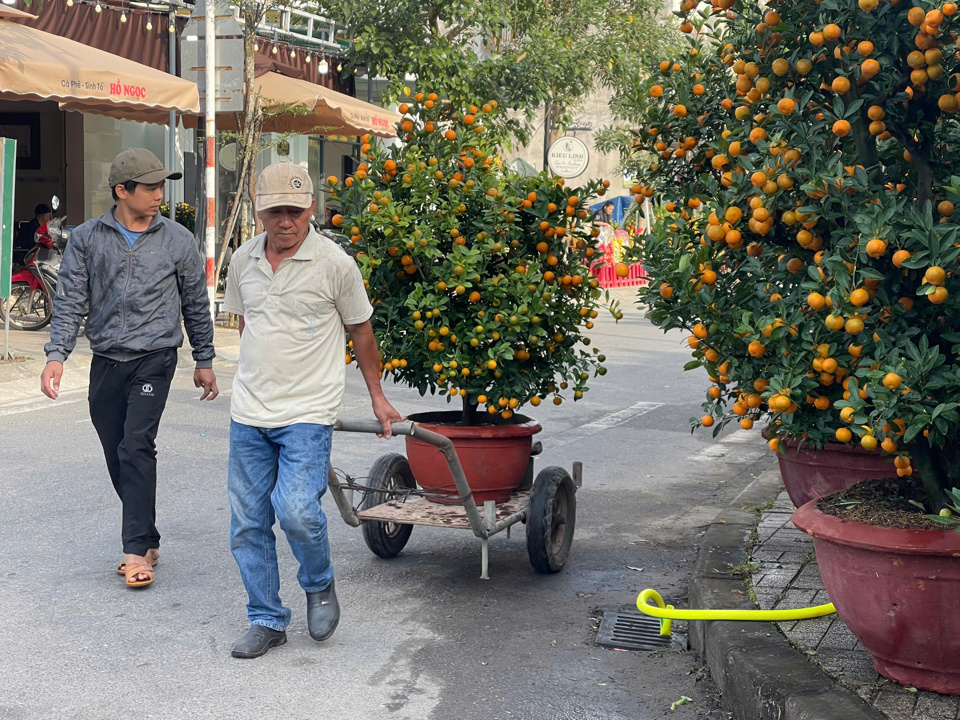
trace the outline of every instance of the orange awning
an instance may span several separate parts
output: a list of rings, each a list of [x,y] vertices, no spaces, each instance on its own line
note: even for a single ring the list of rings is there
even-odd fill
[[[0,99],[17,100],[58,101],[65,109],[111,115],[119,118],[155,122],[167,122],[170,110],[178,114],[199,113],[199,96],[196,84],[158,70],[59,36],[16,23],[4,21],[4,17],[23,17],[27,14],[8,6],[0,6]]]
[[[267,72],[256,79],[256,86],[264,108],[268,114],[281,112],[264,122],[263,132],[293,133],[312,135],[360,135],[368,133],[382,137],[396,137],[396,126],[402,119],[399,114],[301,79],[291,78],[275,72]],[[232,114],[218,115],[217,125],[222,129],[236,129],[236,117]]]

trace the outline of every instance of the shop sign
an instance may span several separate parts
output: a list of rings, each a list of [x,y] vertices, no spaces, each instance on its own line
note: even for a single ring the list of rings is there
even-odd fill
[[[560,138],[552,144],[548,152],[548,163],[550,168],[557,176],[567,179],[575,178],[584,173],[587,168],[590,156],[589,151],[585,143],[576,137],[569,136]]]
[[[12,255],[14,236],[14,194],[16,163],[16,140],[8,138],[0,138],[0,298],[9,298],[11,293]]]

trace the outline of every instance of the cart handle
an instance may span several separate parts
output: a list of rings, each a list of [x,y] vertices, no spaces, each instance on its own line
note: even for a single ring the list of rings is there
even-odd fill
[[[486,524],[481,516],[467,481],[452,440],[440,434],[423,428],[411,421],[391,422],[391,430],[394,435],[410,436],[436,447],[444,455],[459,495],[459,500],[463,505],[475,536],[483,539],[488,538],[493,529]],[[376,420],[345,420],[337,419],[332,427],[337,431],[382,434],[383,430],[382,424]]]
[[[335,431],[379,434],[383,434],[383,427],[379,420],[347,420],[337,419],[334,423],[333,427]],[[410,421],[391,422],[391,430],[394,435],[404,435],[413,436],[415,431],[415,423]]]

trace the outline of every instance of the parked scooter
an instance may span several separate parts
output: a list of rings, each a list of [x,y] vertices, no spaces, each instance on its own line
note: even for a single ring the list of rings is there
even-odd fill
[[[38,229],[35,235],[35,245],[26,255],[22,266],[15,268],[12,277],[11,297],[8,301],[10,327],[19,330],[38,330],[44,327],[51,321],[53,312],[53,299],[56,295],[58,273],[63,251],[71,231],[64,227],[65,217],[52,219]],[[55,195],[51,203],[55,211],[59,206],[59,200]],[[0,302],[0,323],[3,319],[3,304]]]

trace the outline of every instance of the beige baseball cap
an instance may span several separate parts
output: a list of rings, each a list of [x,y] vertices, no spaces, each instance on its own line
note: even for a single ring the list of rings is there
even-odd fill
[[[257,183],[256,210],[262,211],[277,207],[309,208],[313,200],[313,184],[306,170],[300,166],[293,163],[284,161],[267,167],[260,174]]]
[[[182,173],[165,170],[158,157],[146,148],[133,148],[122,151],[114,159],[109,173],[108,184],[111,188],[129,181],[133,181],[149,185],[158,183],[168,179],[176,180],[182,178]]]

